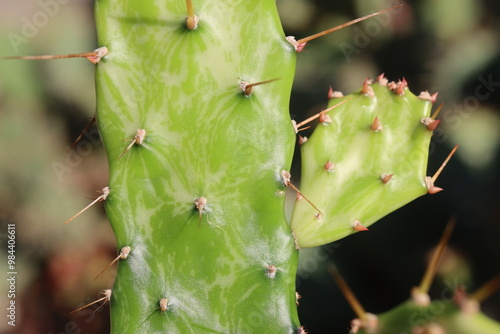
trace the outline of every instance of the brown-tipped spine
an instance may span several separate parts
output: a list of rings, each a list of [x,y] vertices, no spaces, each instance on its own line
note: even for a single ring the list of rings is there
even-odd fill
[[[104,57],[108,52],[108,49],[105,47],[100,47],[92,52],[78,53],[71,54],[55,55],[49,55],[27,56],[22,56],[4,57],[0,58],[1,59],[10,59],[31,60],[44,60],[57,59],[80,58],[86,58],[94,64],[97,64],[103,56]]]
[[[305,196],[304,195],[300,190],[291,183],[291,173],[285,170],[282,170],[281,175],[284,185],[289,187],[293,189],[299,195],[303,198],[317,211],[319,215],[323,215],[323,213]]]
[[[246,81],[240,81],[239,86],[242,91],[246,96],[250,96],[251,95],[253,91],[253,87],[260,85],[261,85],[272,82],[278,80],[278,78],[273,78],[275,79],[272,79],[255,83],[251,84]]]
[[[403,4],[398,4],[398,5],[358,18],[345,23],[325,30],[309,36],[296,41],[294,37],[293,40],[294,41],[290,40],[292,36],[287,37],[287,40],[294,46],[297,53],[302,51],[307,43],[308,42],[318,38],[334,32],[370,18],[381,14],[385,12],[393,10],[403,6]]]
[[[75,310],[70,312],[69,314],[72,314],[77,312],[92,305],[97,303],[101,301],[103,301],[103,303],[95,310],[93,311],[95,312],[101,307],[108,302],[110,302],[111,295],[112,291],[111,289],[106,289],[108,290],[104,290],[103,293],[104,297],[101,298],[96,300],[95,301],[88,304]]]
[[[131,250],[132,249],[128,246],[124,246],[121,250],[119,255],[105,268],[94,278],[94,281],[98,279],[101,275],[115,263],[120,259],[127,259],[128,256]]]
[[[188,14],[186,18],[186,27],[190,30],[194,30],[198,27],[199,19],[195,14],[193,5],[192,0],[186,0],[186,5]]]
[[[66,224],[70,222],[96,203],[100,201],[105,201],[110,192],[110,188],[108,187],[104,187],[100,192],[103,194],[97,198],[84,208],[72,217],[65,222],[64,224]]]

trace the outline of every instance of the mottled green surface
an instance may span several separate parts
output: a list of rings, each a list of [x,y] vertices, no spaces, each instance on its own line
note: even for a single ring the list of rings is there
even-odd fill
[[[100,0],[95,3],[99,45],[108,47],[110,54],[97,65],[97,119],[109,159],[111,192],[106,202],[106,210],[116,236],[118,249],[128,244],[132,249],[129,258],[120,262],[111,302],[112,333],[247,333],[259,331],[265,333],[290,333],[299,326],[295,302],[295,278],[297,255],[290,229],[284,218],[281,171],[290,167],[295,134],[288,115],[288,104],[296,56],[285,39],[273,1],[195,1],[195,10],[200,19],[199,27],[192,32],[185,28],[185,1],[120,1]],[[255,82],[276,78],[280,79],[254,88],[252,96],[246,97],[237,86],[240,79]],[[138,129],[146,129],[146,137],[142,146],[135,145],[118,160]],[[200,226],[194,202],[200,196],[207,197],[208,205]],[[169,299],[169,309],[161,313],[157,305],[161,298]],[[269,264],[277,267],[276,277],[268,278],[266,268]]]
[[[312,247],[337,240],[354,232],[352,224],[357,220],[367,227],[389,213],[427,192],[424,181],[427,166],[429,141],[432,133],[419,121],[424,117],[429,117],[431,102],[419,99],[408,90],[401,96],[376,82],[372,86],[375,96],[367,96],[359,91],[345,97],[331,99],[330,106],[346,99],[350,100],[327,114],[333,119],[331,124],[323,123],[318,126],[311,137],[302,147],[302,175],[300,187],[302,192],[323,214],[318,217],[315,209],[303,199],[298,200],[294,208],[291,225],[300,247]],[[379,131],[372,130],[371,126],[376,116],[384,128]],[[381,180],[381,174],[393,174],[392,178],[386,185]],[[329,171],[324,168],[328,160],[334,164],[334,169]]]

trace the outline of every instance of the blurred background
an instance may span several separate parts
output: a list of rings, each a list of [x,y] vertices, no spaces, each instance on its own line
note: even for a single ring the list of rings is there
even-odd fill
[[[302,250],[297,285],[302,296],[299,312],[303,325],[312,333],[346,333],[351,319],[355,316],[326,270],[328,260],[335,263],[365,308],[372,313],[382,313],[407,300],[411,287],[419,284],[427,263],[429,253],[437,243],[447,221],[455,215],[457,225],[441,268],[430,292],[435,299],[449,297],[453,286],[459,282],[472,292],[500,272],[500,2],[493,0],[413,0],[391,15],[380,16],[309,43],[298,59],[296,78],[290,106],[292,119],[302,120],[326,107],[328,87],[347,93],[358,90],[366,77],[373,78],[383,72],[391,81],[405,77],[414,93],[422,91],[439,92],[438,103],[445,102],[439,118],[443,119],[432,140],[428,174],[433,174],[454,145],[460,143],[460,148],[436,183],[444,192],[423,197],[389,215],[371,227],[369,232],[356,234],[324,247]],[[95,125],[70,154],[66,150],[94,115],[93,64],[83,59],[45,61],[0,60],[0,260],[4,269],[7,257],[7,224],[16,224],[16,333],[108,333],[108,305],[72,315],[70,311],[101,296],[101,290],[112,287],[114,270],[110,270],[94,282],[94,278],[116,255],[114,238],[100,202],[66,226],[62,224],[99,195],[96,191],[107,185],[107,162]],[[0,56],[73,53],[91,51],[97,47],[92,13],[93,1],[87,0],[0,0]],[[393,5],[395,1],[379,0],[365,1],[277,0],[286,34],[301,38],[330,27]],[[500,321],[500,293],[496,293],[482,304],[482,311]],[[6,279],[0,279],[0,309],[5,310],[8,304]],[[299,150],[291,173],[297,181],[300,171]],[[0,333],[12,331],[2,314]]]

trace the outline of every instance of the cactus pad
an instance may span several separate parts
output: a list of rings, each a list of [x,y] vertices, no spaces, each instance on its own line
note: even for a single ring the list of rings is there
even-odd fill
[[[106,46],[109,52],[97,65],[97,118],[110,166],[109,196],[106,200],[106,210],[116,236],[118,249],[129,245],[130,255],[120,262],[111,300],[112,333],[219,333],[240,332],[290,333],[299,327],[295,297],[295,279],[297,256],[289,226],[284,217],[284,187],[280,178],[281,169],[289,169],[294,145],[294,131],[289,119],[288,105],[295,64],[295,52],[285,38],[273,1],[196,1],[194,10],[199,20],[196,27],[186,27],[186,2],[150,1],[146,2],[98,0],[96,4],[96,20],[100,45]],[[268,81],[256,87],[251,83]]]
[[[375,83],[365,82],[363,88],[349,96],[330,99],[330,106],[345,100],[349,100],[320,117],[320,123],[313,134],[302,146],[302,175],[300,185],[301,193],[319,209],[317,210],[299,196],[294,208],[291,225],[298,243],[299,247],[310,247],[332,242],[357,231],[361,231],[382,217],[429,191],[425,181],[428,156],[428,147],[432,133],[421,120],[428,120],[433,98],[418,97],[412,94],[407,87],[406,81],[388,83],[382,75]]]

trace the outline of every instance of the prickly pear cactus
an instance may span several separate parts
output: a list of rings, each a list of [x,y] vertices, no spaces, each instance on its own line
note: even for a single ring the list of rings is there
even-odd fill
[[[182,1],[121,1],[97,0],[96,19],[99,44],[108,48],[108,55],[97,65],[97,120],[109,160],[110,176],[106,210],[115,233],[118,247],[130,246],[130,255],[120,263],[111,301],[112,333],[165,333],[244,332],[290,333],[300,326],[296,309],[295,280],[297,253],[283,209],[285,187],[281,179],[281,171],[290,167],[295,135],[288,113],[288,103],[294,69],[295,53],[283,34],[274,1],[196,1],[197,28],[191,30],[186,25],[186,4]],[[278,79],[254,88],[251,83]],[[133,140],[134,145],[126,152],[127,140]]]
[[[359,91],[345,97],[333,92],[329,107],[345,102],[334,109],[320,115],[320,124],[309,139],[302,146],[302,167],[301,192],[316,206],[318,211],[300,196],[294,208],[291,225],[300,247],[311,247],[337,240],[357,231],[362,231],[377,220],[414,199],[427,193],[426,176],[428,148],[432,133],[422,121],[430,118],[431,96],[424,94],[418,97],[409,92],[406,81],[388,83],[382,74],[374,83],[367,80]]]
[[[95,9],[99,48],[94,52],[61,56],[15,57],[9,58],[39,59],[84,57],[96,64],[97,122],[109,162],[110,182],[94,202],[103,201],[116,238],[120,262],[115,283],[99,301],[110,302],[112,333],[305,333],[297,314],[298,296],[295,285],[299,249],[326,244],[367,228],[382,217],[421,195],[443,190],[433,185],[438,173],[432,178],[426,176],[429,140],[438,123],[429,113],[436,96],[426,92],[416,96],[411,93],[405,80],[390,83],[381,75],[374,82],[367,80],[359,91],[345,97],[337,92],[330,92],[330,107],[315,116],[321,122],[309,140],[301,139],[303,168],[300,190],[293,185],[289,171],[297,133],[306,122],[293,126],[288,114],[288,105],[295,67],[295,56],[314,38],[335,31],[339,26],[300,40],[284,35],[273,0],[198,0],[194,9],[192,1],[152,0],[141,2],[129,0],[96,0]],[[381,316],[377,333],[407,329],[405,319],[420,310],[412,301]],[[292,187],[298,194],[290,224],[284,218],[285,187]],[[448,328],[459,328],[454,308],[439,319]],[[371,331],[369,319],[363,319],[351,331]],[[349,24],[372,17],[377,13],[353,21]],[[473,320],[473,328],[483,320]]]
[[[122,258],[110,300],[113,333],[156,332],[194,333],[211,332],[242,332],[290,333],[301,330],[296,309],[295,278],[298,248],[320,245],[343,237],[370,224],[391,211],[426,192],[425,172],[430,131],[419,121],[429,116],[430,103],[407,92],[404,81],[387,88],[382,76],[374,86],[368,83],[338,110],[319,115],[322,123],[304,148],[304,173],[300,195],[310,199],[298,203],[290,227],[284,218],[284,188],[291,185],[289,173],[295,135],[288,113],[288,103],[295,63],[295,53],[306,45],[284,36],[273,1],[196,1],[196,13],[182,1],[152,1],[146,2],[97,0],[96,19],[99,43],[107,52],[105,57],[90,60],[97,62],[97,121],[109,159],[110,179],[105,195],[106,208],[119,248],[129,251]]]

